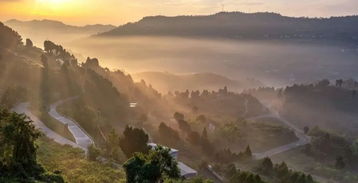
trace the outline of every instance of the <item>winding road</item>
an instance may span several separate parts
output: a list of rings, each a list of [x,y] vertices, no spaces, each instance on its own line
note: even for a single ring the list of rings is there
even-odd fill
[[[15,112],[20,114],[24,114],[30,118],[33,122],[33,123],[37,129],[38,129],[45,135],[49,138],[60,144],[65,145],[69,145],[76,148],[80,148],[85,151],[88,150],[70,140],[67,139],[57,133],[49,128],[37,117],[29,110],[29,103],[20,103],[12,109]]]
[[[79,124],[78,124],[73,120],[66,117],[57,112],[57,107],[62,104],[78,98],[79,97],[72,97],[67,99],[61,100],[51,105],[50,108],[49,115],[60,122],[67,126],[69,130],[75,139],[77,145],[78,145],[83,148],[81,149],[86,149],[85,151],[87,152],[87,148],[92,144],[94,144],[94,142],[90,136],[81,128]]]

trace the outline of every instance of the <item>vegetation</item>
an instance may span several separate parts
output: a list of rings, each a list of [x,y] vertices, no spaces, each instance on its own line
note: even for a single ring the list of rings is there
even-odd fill
[[[261,165],[257,168],[258,172],[259,172],[268,177],[274,182],[291,183],[315,183],[311,175],[307,175],[301,172],[295,171],[289,169],[285,162],[283,162],[280,164],[273,164],[270,158],[264,158],[262,161]]]
[[[0,21],[0,50],[5,49],[13,49],[22,44],[22,39],[20,35],[16,32],[10,28],[6,26],[2,23]]]
[[[89,161],[81,149],[76,149],[71,147],[67,145],[60,145],[49,139],[45,138],[41,138],[37,143],[39,147],[37,156],[40,163],[48,170],[58,172],[63,176],[65,182],[74,183],[80,182],[93,183],[125,183],[125,174],[123,170],[119,167],[114,167],[109,163],[103,163],[96,161]]]
[[[128,126],[127,126],[124,131],[123,133],[123,137],[120,138],[119,143],[119,144],[121,148],[128,158],[132,157],[136,152],[139,152],[144,153],[148,152],[150,148],[147,144],[148,144],[149,136],[141,129],[135,128]]]
[[[127,177],[127,181],[133,183],[148,183],[162,181],[167,178],[172,179],[180,179],[180,173],[177,164],[176,160],[170,155],[170,149],[161,147],[162,146],[157,146],[154,150],[150,150],[148,154],[138,153],[134,154],[134,156],[127,161],[124,165]]]
[[[246,183],[265,183],[261,178],[259,175],[244,171],[242,171],[236,168],[235,165],[231,164],[230,163],[227,167],[226,172],[227,173],[225,173],[229,183],[235,183],[239,182]]]
[[[137,22],[130,24],[126,24],[107,32],[101,34],[98,36],[170,36],[193,37],[216,38],[260,40],[275,40],[279,39],[290,40],[319,40],[342,41],[352,43],[356,41],[354,37],[357,30],[353,27],[357,25],[357,18],[354,16],[326,18],[287,17],[276,13],[253,13],[231,12],[221,12],[213,15],[203,16],[178,16],[174,17],[156,16],[146,17]],[[341,29],[347,30],[342,34]],[[269,26],[266,22],[270,22]]]
[[[307,175],[301,172],[290,170],[287,166],[285,162],[283,162],[280,164],[273,164],[270,158],[264,158],[262,161],[261,165],[257,168],[258,172],[259,172],[272,179],[273,179],[273,182],[292,183],[292,182],[309,183],[315,183],[311,175]]]
[[[343,168],[353,169],[353,170],[357,168],[358,156],[354,151],[355,143],[350,141],[343,137],[335,134],[330,133],[319,128],[315,126],[309,133],[312,137],[312,143],[306,146],[303,151],[305,154],[314,158],[318,161],[328,164],[331,164],[332,161],[335,161],[334,167],[338,169],[345,169]]]
[[[0,24],[0,67],[7,71],[0,74],[4,78],[0,84],[0,104],[9,109],[19,102],[30,102],[36,115],[49,127],[62,136],[73,139],[66,126],[62,126],[48,115],[49,105],[59,100],[75,96],[79,98],[60,106],[60,112],[76,120],[94,139],[96,145],[90,146],[86,155],[79,149],[59,145],[48,139],[39,137],[39,133],[25,116],[11,113],[5,110],[0,110],[0,182],[120,182],[140,183],[144,182],[185,183],[211,183],[212,181],[199,177],[184,181],[180,176],[176,161],[170,154],[170,150],[159,146],[151,150],[147,143],[154,137],[153,141],[177,148],[182,153],[180,158],[199,171],[200,176],[210,177],[215,173],[205,171],[211,170],[209,163],[214,165],[214,170],[231,182],[250,183],[313,183],[314,179],[310,175],[290,169],[286,163],[274,164],[269,158],[265,158],[256,169],[251,168],[258,162],[253,157],[253,152],[260,152],[297,140],[294,132],[284,125],[274,125],[257,121],[253,122],[247,118],[265,114],[269,112],[255,96],[259,93],[275,99],[283,106],[282,115],[291,118],[296,109],[304,111],[318,108],[326,115],[335,110],[355,116],[356,111],[357,97],[356,88],[358,84],[354,81],[337,80],[334,86],[329,80],[322,80],[312,85],[294,85],[284,89],[264,88],[239,93],[231,92],[226,86],[216,91],[202,90],[186,90],[162,95],[149,84],[144,81],[137,83],[133,81],[130,75],[118,70],[114,71],[101,67],[98,58],[88,58],[80,64],[75,56],[60,45],[48,40],[44,42],[44,50],[35,47],[29,38],[23,46],[21,37],[14,31]],[[353,135],[348,138],[318,129],[306,124],[299,124],[305,134],[312,136],[312,142],[300,152],[322,163],[320,168],[340,173],[347,171],[355,172],[358,162],[358,146]],[[235,162],[238,167],[232,165],[225,171],[219,168]],[[209,162],[203,167],[198,164],[202,161]],[[172,118],[176,119],[176,124],[168,123]],[[129,103],[136,103],[136,107],[130,107]],[[125,161],[123,171],[120,164]],[[5,34],[10,38],[2,38]]]
[[[180,141],[180,138],[178,132],[165,124],[165,123],[161,122],[158,128],[158,131],[160,138],[164,144],[173,145],[174,145]]]
[[[40,133],[35,128],[30,120],[28,120],[26,116],[21,114],[12,113],[4,109],[0,109],[0,178],[1,182],[34,182],[38,181],[47,182],[55,182],[60,183],[64,182],[63,178],[59,175],[48,172],[37,162],[37,148],[34,142],[40,137]]]

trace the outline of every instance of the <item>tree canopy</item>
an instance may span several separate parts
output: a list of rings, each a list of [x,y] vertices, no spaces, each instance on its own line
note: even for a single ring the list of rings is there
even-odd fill
[[[145,133],[143,129],[135,128],[128,126],[124,129],[123,136],[120,138],[119,143],[121,148],[128,158],[132,157],[136,152],[140,152],[144,153],[148,152],[149,148],[149,146],[147,145],[149,138],[149,136]]]
[[[148,154],[140,153],[135,153],[133,157],[131,158],[123,165],[126,172],[127,178],[127,182],[134,183],[152,183],[162,181],[167,178],[174,179],[180,179],[180,173],[177,164],[176,160],[170,155],[170,149],[159,146],[157,146],[154,150],[150,150]]]
[[[32,182],[36,180],[50,182],[64,182],[61,176],[48,174],[41,165],[37,163],[36,155],[37,149],[35,142],[40,136],[40,132],[36,130],[31,120],[28,120],[26,116],[22,114],[12,113],[5,109],[0,109],[0,182],[4,181],[27,182]]]

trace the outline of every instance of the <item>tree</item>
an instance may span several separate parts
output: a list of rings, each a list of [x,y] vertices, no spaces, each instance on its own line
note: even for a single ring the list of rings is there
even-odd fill
[[[247,158],[251,158],[252,156],[252,152],[250,147],[249,144],[246,148],[245,152],[244,153]]]
[[[123,133],[123,136],[120,138],[119,143],[122,150],[128,158],[133,156],[134,153],[137,152],[147,153],[149,149],[149,146],[147,145],[149,138],[149,136],[145,133],[143,129],[135,128],[128,126],[127,125]]]
[[[133,157],[126,161],[123,166],[125,170],[127,178],[127,182],[134,183],[153,183],[157,182],[162,181],[167,178],[172,179],[180,179],[180,172],[178,168],[176,160],[170,155],[170,149],[161,147],[162,146],[157,146],[154,150],[150,150],[148,154],[139,153],[135,153]]]
[[[271,175],[273,171],[273,164],[270,158],[266,157],[267,158],[264,158],[259,169],[263,174],[267,175]]]
[[[336,161],[335,166],[337,169],[341,169],[345,168],[346,165],[342,156],[340,156],[336,158]]]
[[[352,98],[355,98],[357,94],[357,91],[356,90],[352,90]]]
[[[233,176],[229,178],[229,183],[264,183],[259,175],[253,174],[249,172],[241,171],[237,171]]]
[[[30,39],[26,39],[26,45],[24,46],[29,47],[33,47],[33,43]]]
[[[13,49],[22,44],[22,39],[20,35],[12,29],[6,26],[2,23],[0,21],[0,50],[5,49]]]
[[[88,151],[87,158],[91,161],[96,161],[97,158],[100,154],[100,150],[97,148],[92,144],[88,147]]]
[[[342,87],[343,83],[343,80],[341,79],[337,80],[336,81],[336,86],[338,87]]]
[[[206,115],[199,115],[196,119],[196,121],[198,121],[202,123],[205,123],[207,120],[205,116]]]
[[[41,61],[44,68],[47,69],[48,67],[48,59],[46,55],[44,54],[42,54],[41,57]]]
[[[317,85],[319,87],[323,88],[329,86],[330,83],[329,80],[325,79],[320,81],[319,81]]]
[[[40,91],[40,95],[42,98],[41,104],[41,108],[44,110],[46,110],[48,102],[49,102],[50,98],[50,93],[49,89],[50,91],[49,70],[48,60],[45,54],[42,54],[41,56],[41,60],[43,67],[41,72],[42,78],[41,76]]]
[[[280,178],[285,177],[287,174],[288,176],[289,170],[287,164],[284,162],[280,163],[282,164],[276,164],[274,169],[279,179]]]
[[[306,126],[304,128],[304,132],[306,135],[309,131],[309,128],[310,127]]]
[[[199,109],[197,106],[193,106],[192,109],[192,113],[194,114],[198,113]]]
[[[227,166],[225,170],[225,177],[230,178],[237,173],[237,170],[235,164],[231,163],[228,165]]]
[[[177,120],[180,130],[182,130],[183,132],[190,133],[191,131],[191,127],[187,121],[183,120],[179,120],[178,122]]]
[[[204,128],[202,132],[201,138],[204,139],[206,139],[207,141],[208,137],[208,136],[206,128]]]
[[[56,45],[52,42],[48,40],[45,40],[44,43],[44,50],[48,53],[50,53],[55,49]]]
[[[350,148],[353,155],[358,156],[358,139],[356,139],[352,144]]]
[[[211,180],[202,178],[203,177],[193,177],[195,178],[185,179],[187,180],[178,179],[180,180],[176,179],[168,179],[170,178],[165,179],[163,183],[215,183]]]
[[[199,145],[201,141],[199,133],[194,131],[192,131],[188,133],[188,140],[191,144],[195,145]]]
[[[105,152],[106,156],[112,158],[117,161],[120,160],[120,149],[119,144],[120,146],[119,139],[120,141],[119,135],[114,131],[116,130],[112,129],[106,139],[105,148]]]
[[[26,116],[22,114],[12,113],[5,109],[0,109],[0,177],[0,181],[3,177],[7,178],[12,177],[16,179],[15,183],[16,182],[29,182],[29,180],[37,180],[47,182],[56,182],[60,183],[64,182],[61,176],[49,174],[45,171],[43,167],[37,163],[37,155],[36,157],[37,148],[35,141],[41,136],[40,131],[36,130],[30,119],[29,121]]]
[[[212,155],[213,151],[213,149],[214,149],[212,144],[209,140],[206,128],[204,128],[202,132],[200,140],[201,146],[201,147],[203,151],[204,152],[209,155]]]
[[[14,105],[20,102],[25,100],[26,98],[27,91],[25,88],[19,87],[10,87],[6,89],[0,98],[0,102],[1,106],[2,106],[8,109],[12,108]]]
[[[180,139],[179,135],[177,131],[171,128],[164,123],[163,122],[159,125],[158,130],[159,134],[161,138],[161,140],[169,144],[173,144],[177,143]]]
[[[184,120],[184,115],[182,113],[176,112],[175,112],[173,116],[173,118],[177,121]]]

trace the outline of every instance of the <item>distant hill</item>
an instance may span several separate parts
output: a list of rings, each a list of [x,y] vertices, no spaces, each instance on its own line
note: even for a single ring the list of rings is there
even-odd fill
[[[164,92],[173,91],[182,91],[187,89],[192,90],[202,90],[206,89],[211,90],[216,90],[222,88],[226,86],[231,90],[240,90],[246,88],[256,87],[263,86],[261,82],[251,79],[241,80],[243,81],[232,80],[224,76],[212,73],[200,73],[180,75],[166,72],[142,72],[140,73],[132,74],[133,79],[138,81],[142,79],[152,86],[160,91]]]
[[[99,33],[108,31],[116,27],[112,25],[105,25],[99,24],[82,26],[78,26],[68,25],[63,23],[59,21],[43,19],[43,20],[19,21],[21,20],[11,19],[3,23],[12,28],[21,34],[25,38],[31,37],[33,39],[34,43],[40,45],[45,40],[52,40],[59,43],[65,43],[77,39]]]
[[[327,18],[301,18],[289,17],[274,13],[252,13],[230,12],[223,12],[212,15],[204,16],[178,16],[174,17],[158,16],[154,16],[146,17],[139,21],[134,23],[128,23],[110,31],[99,34],[99,36],[126,36],[139,35],[162,36],[206,37],[215,38],[259,39],[261,40],[272,39],[298,39],[321,40],[328,40],[350,42],[358,43],[358,16],[335,17]]]

